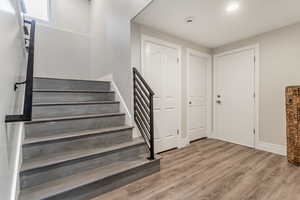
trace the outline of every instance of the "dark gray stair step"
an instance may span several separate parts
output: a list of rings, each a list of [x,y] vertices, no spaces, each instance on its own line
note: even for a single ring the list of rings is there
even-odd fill
[[[98,129],[81,131],[76,132],[64,133],[59,134],[55,135],[48,136],[42,137],[29,138],[25,138],[23,145],[27,145],[41,143],[52,141],[62,140],[71,138],[75,138],[88,136],[93,135],[108,133],[111,133],[124,130],[132,129],[134,127],[128,126],[121,126],[119,127],[115,127]]]
[[[28,124],[33,124],[47,122],[52,121],[50,122],[57,121],[64,121],[80,119],[86,119],[93,118],[106,117],[120,115],[126,115],[123,113],[110,113],[106,114],[102,114],[86,115],[81,115],[58,117],[54,117],[39,119],[34,119],[31,121],[25,123]]]
[[[51,103],[34,103],[33,106],[33,119],[49,117],[58,117],[65,116],[82,115],[97,114],[114,113],[119,112],[119,110],[120,102],[114,101],[98,101],[94,102],[79,102]]]
[[[68,90],[58,89],[33,89],[33,92],[40,92],[57,93],[97,93],[95,94],[100,93],[113,93],[113,91],[108,90],[110,91],[94,90],[84,90],[72,89]]]
[[[23,150],[22,152],[23,160],[33,159],[36,157],[40,157],[47,156],[63,152],[76,151],[94,148],[102,148],[111,146],[130,141],[132,140],[132,129],[130,128],[124,129],[124,128],[120,130],[116,130],[112,133],[107,131],[103,133],[103,132],[98,133],[94,131],[92,133],[88,131],[88,135],[84,135],[80,132],[80,137],[64,138],[65,139],[55,140],[40,143],[36,143],[28,145],[23,145]]]
[[[64,117],[47,118],[39,119],[35,119],[30,122],[26,122],[25,127],[25,138],[34,138],[39,137],[50,136],[65,132],[81,131],[94,129],[107,128],[112,127],[121,126],[125,125],[125,113],[108,113],[110,114],[90,115],[84,115]]]
[[[42,103],[63,102],[72,102],[76,101],[77,102],[98,101],[114,101],[115,97],[115,93],[112,91],[97,91],[77,90],[47,90],[40,89],[36,90],[33,90],[33,103]]]
[[[86,152],[87,150],[86,148],[82,153],[90,153],[86,156],[66,161],[44,167],[35,168],[33,169],[24,171],[20,173],[20,179],[21,189],[31,187],[68,176],[103,166],[104,166],[120,161],[130,161],[146,157],[145,153],[149,154],[147,149],[145,145],[141,140],[137,142],[135,138],[135,142],[131,141],[121,145],[115,145],[114,147],[106,148],[98,148],[91,151]],[[55,157],[49,155],[45,157],[52,159],[51,160],[55,159]],[[65,153],[69,155],[69,151]],[[79,152],[74,152],[77,154]],[[27,161],[23,162],[26,163]]]
[[[21,172],[37,169],[69,161],[78,159],[91,156],[110,153],[122,149],[132,146],[144,144],[144,140],[140,138],[134,140],[116,145],[110,147],[100,148],[88,149],[77,151],[73,151],[60,153],[46,156],[39,157],[34,159],[26,160],[24,160],[21,168]]]
[[[117,162],[107,166],[94,169],[81,173],[66,177],[53,181],[30,188],[21,191],[20,200],[56,200],[60,199],[69,200],[77,200],[85,198],[91,198],[103,193],[124,185],[137,179],[145,176],[155,172],[159,170],[159,160],[150,161],[145,159],[138,159],[140,160],[127,161],[123,161]]]
[[[117,101],[92,101],[82,102],[78,101],[80,102],[72,101],[74,102],[57,102],[41,103],[33,103],[33,106],[45,106],[62,105],[82,105],[97,104],[101,104],[116,103],[116,104],[121,102]]]
[[[69,79],[62,79],[50,78],[34,77],[33,86],[34,89],[53,89],[58,90],[56,89],[65,90],[69,90],[73,89],[78,90],[99,90],[106,91],[110,90],[110,82],[104,81],[83,80]]]

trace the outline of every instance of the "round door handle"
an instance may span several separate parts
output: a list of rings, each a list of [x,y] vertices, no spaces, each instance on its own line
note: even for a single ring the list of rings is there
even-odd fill
[[[192,103],[190,100],[189,102],[190,106]]]
[[[219,100],[216,101],[217,104],[221,104],[221,101]]]

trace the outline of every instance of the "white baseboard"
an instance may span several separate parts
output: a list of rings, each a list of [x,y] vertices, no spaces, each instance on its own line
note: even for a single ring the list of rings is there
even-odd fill
[[[182,137],[178,138],[178,148],[183,148],[189,145],[190,143],[189,144],[189,139],[187,136],[184,138],[180,138]]]
[[[120,111],[126,115],[125,120],[125,124],[131,126],[133,126],[133,122],[131,114],[120,92],[115,82],[114,83],[113,75],[111,74],[109,74],[97,80],[104,81],[109,81],[111,84],[111,90],[115,92],[115,100],[120,102]]]
[[[257,149],[269,152],[276,154],[277,154],[285,156],[287,155],[286,146],[284,145],[280,145],[276,144],[268,143],[261,141],[259,141],[256,146],[256,150]]]
[[[259,142],[256,142],[255,149],[256,149],[272,153],[285,156],[287,155],[286,147],[285,145],[281,145],[269,143],[261,141],[257,141]],[[216,137],[215,134],[213,137],[212,135],[208,138],[211,138],[228,142],[232,142],[231,141],[227,141],[221,138]],[[244,146],[246,145],[240,144],[238,145],[242,145]]]
[[[109,82],[113,81],[113,75],[112,74],[108,74],[108,75],[102,77],[98,79],[95,80],[102,81],[109,81]]]
[[[137,123],[133,122],[134,123],[133,134],[133,138],[143,137],[142,136],[140,130],[138,129],[136,124]]]
[[[120,93],[118,88],[114,81],[113,76],[112,74],[109,74],[97,80],[103,81],[107,81],[111,82],[111,90],[115,92],[116,96],[116,100],[119,101],[120,101],[120,111],[125,113],[126,115],[125,123],[130,126],[134,126],[133,133],[133,138],[141,137],[141,134],[136,125],[128,108],[123,98]]]
[[[130,112],[123,98],[120,93],[118,88],[114,81],[111,81],[111,90],[115,92],[116,97],[116,101],[119,101],[120,103],[120,111],[126,114],[125,123],[126,125],[133,126],[132,117]]]
[[[19,134],[17,135],[16,148],[15,155],[13,159],[13,167],[12,182],[10,196],[10,200],[17,200],[20,191],[19,182],[19,174],[22,163],[22,145],[24,134],[25,129],[24,127],[24,123],[20,123],[19,128],[18,126],[18,131],[17,131],[13,134]]]

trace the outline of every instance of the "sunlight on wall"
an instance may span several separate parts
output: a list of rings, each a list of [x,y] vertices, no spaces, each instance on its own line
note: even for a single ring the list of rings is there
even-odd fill
[[[49,1],[47,0],[26,0],[25,3],[27,14],[28,15],[31,17],[42,20],[47,21],[49,20]]]
[[[10,1],[11,0],[1,0],[0,3],[0,11],[5,11],[3,12],[15,14],[15,10]]]

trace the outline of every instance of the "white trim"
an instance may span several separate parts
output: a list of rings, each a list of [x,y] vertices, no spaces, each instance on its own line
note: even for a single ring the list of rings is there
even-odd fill
[[[280,145],[276,144],[268,143],[261,141],[260,140],[256,146],[256,149],[269,152],[276,154],[283,155],[281,156],[286,156],[287,154],[287,150],[285,145]]]
[[[236,53],[248,50],[254,49],[257,50],[255,49],[259,50],[260,45],[258,44],[253,44],[255,45],[251,45],[240,48],[235,49],[227,51],[217,54],[214,55],[214,57],[220,57],[232,54],[236,54]]]
[[[35,17],[28,14],[29,13],[24,13],[24,17],[25,16],[28,18],[35,20],[36,22],[45,23],[50,23],[52,19],[52,13],[51,13],[53,5],[52,6],[52,2],[51,0],[47,0],[47,14],[48,19],[44,19]],[[25,10],[27,11],[26,8],[26,3],[24,3]],[[25,2],[24,0],[23,2]]]
[[[20,123],[19,128],[19,129],[16,134],[18,134],[17,139],[16,148],[16,152],[15,159],[13,163],[13,167],[12,182],[10,196],[10,200],[16,200],[18,199],[19,191],[19,185],[18,187],[19,181],[19,174],[22,162],[21,154],[21,150],[24,133],[24,123]]]
[[[145,41],[149,41],[156,44],[161,45],[168,47],[179,49],[177,50],[180,51],[180,54],[178,55],[181,55],[181,49],[183,47],[177,44],[173,43],[160,39],[150,36],[143,34],[141,36],[141,40],[142,44],[141,49],[142,51],[143,43],[144,45]],[[143,60],[144,60],[142,57],[142,67],[143,65]],[[142,54],[141,54],[142,56],[144,55]],[[179,58],[181,58],[180,56]]]
[[[234,141],[234,142],[230,140],[225,138],[221,138],[217,136],[214,136],[213,138],[218,140],[225,141],[226,142],[235,144],[248,147],[251,148],[253,148],[253,146],[250,146],[246,144],[241,143]]]
[[[261,141],[258,141],[256,144],[255,149],[272,153],[284,156],[288,155],[287,154],[287,150],[285,145],[281,145],[269,143]],[[215,137],[213,138],[224,141],[231,143],[233,142],[228,140],[227,140],[223,138]],[[242,144],[238,143],[234,143],[236,144],[244,146],[247,146],[247,145]],[[247,147],[253,148],[252,146],[249,146]]]
[[[118,100],[120,103],[120,112],[121,112],[126,114],[125,123],[126,125],[133,126],[131,113],[130,112],[125,102],[125,101],[121,95],[121,94],[115,82],[112,79],[111,84],[111,90],[115,92],[115,97],[117,102]]]
[[[178,148],[183,148],[189,145],[190,143],[188,135],[187,137],[183,138],[180,139],[178,143]]]
[[[99,81],[113,81],[113,75],[112,74],[108,74],[104,76],[96,80]]]
[[[188,142],[190,142],[188,131],[189,111],[188,101],[189,93],[189,80],[190,60],[190,55],[194,54],[199,56],[203,58],[207,58],[208,60],[208,66],[206,74],[206,123],[206,135],[207,137],[211,135],[212,129],[212,67],[213,69],[212,62],[212,56],[208,54],[195,50],[188,48],[186,54],[187,64],[186,69],[187,67],[186,80],[187,91],[186,94],[186,100],[187,104],[185,106],[186,111],[187,115],[186,133]]]
[[[213,102],[217,101],[215,96],[216,96],[215,92],[216,88],[216,76],[215,72],[216,62],[216,58],[219,57],[236,53],[247,50],[249,50],[253,49],[254,51],[254,55],[256,59],[255,66],[254,79],[254,84],[255,84],[254,88],[256,97],[255,96],[254,111],[254,126],[256,133],[254,137],[254,143],[253,145],[255,149],[258,143],[259,145],[259,102],[260,96],[259,98],[260,90],[260,81],[259,83],[260,77],[260,56],[259,58],[260,52],[260,48],[259,44],[255,44],[253,45],[252,45],[240,48],[214,55],[213,74]],[[218,138],[216,137],[215,128],[215,120],[216,120],[215,116],[216,110],[215,111],[215,106],[213,106],[213,133],[211,137]]]
[[[182,63],[182,59],[181,61],[182,55],[182,46],[181,46],[177,44],[173,43],[163,40],[153,37],[143,34],[141,34],[141,74],[143,74],[143,68],[145,65],[144,63],[144,59],[143,48],[146,41],[152,42],[152,43],[160,45],[177,49],[178,53],[178,64],[180,69],[179,70],[179,86],[178,90],[179,94],[178,101],[179,122],[178,126],[180,134],[177,137],[177,148],[179,148],[184,147],[181,145],[185,144],[185,143],[186,138],[183,137],[182,122],[182,70],[183,72]]]
[[[120,102],[120,112],[125,113],[126,117],[125,118],[125,124],[129,126],[133,126],[133,122],[131,114],[125,102],[125,101],[122,96],[115,82],[114,83],[113,75],[111,74],[109,74],[97,80],[104,81],[109,81],[111,85],[111,91],[114,91],[115,93],[115,100]]]
[[[37,27],[41,26],[43,27],[57,31],[69,33],[83,37],[89,37],[90,39],[90,35],[89,34],[76,31],[74,31],[70,29],[65,28],[55,27],[50,23],[38,23],[38,26]]]

